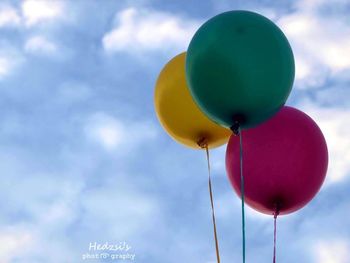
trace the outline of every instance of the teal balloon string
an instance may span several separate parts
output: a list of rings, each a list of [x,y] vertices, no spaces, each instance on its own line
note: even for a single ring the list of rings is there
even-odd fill
[[[244,185],[243,166],[243,151],[242,134],[241,127],[238,128],[238,129],[240,144],[240,169],[241,189],[241,205],[242,213],[241,211],[242,217],[242,251],[243,263],[245,263],[245,259],[246,255],[245,254],[246,250],[245,237],[245,200]]]

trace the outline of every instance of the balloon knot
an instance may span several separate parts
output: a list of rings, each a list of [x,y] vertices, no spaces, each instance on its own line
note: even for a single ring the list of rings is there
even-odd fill
[[[277,203],[274,205],[275,209],[273,215],[275,219],[277,218],[280,213],[280,205],[281,204]]]
[[[231,131],[235,134],[234,135],[238,136],[240,132],[239,129],[240,131],[240,123],[237,121],[233,122],[235,123],[230,127]]]
[[[202,138],[197,141],[197,145],[201,148],[204,149],[208,147],[208,143],[206,138],[204,137]]]

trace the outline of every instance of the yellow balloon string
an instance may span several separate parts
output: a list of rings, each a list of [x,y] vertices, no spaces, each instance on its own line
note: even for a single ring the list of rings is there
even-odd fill
[[[208,144],[202,141],[198,143],[201,148],[205,148],[206,152],[207,161],[208,173],[208,183],[210,196],[211,208],[212,214],[212,218],[214,233],[215,244],[217,260],[217,263],[220,263],[219,246],[217,234],[216,222],[214,205],[211,178],[210,159],[209,155]]]

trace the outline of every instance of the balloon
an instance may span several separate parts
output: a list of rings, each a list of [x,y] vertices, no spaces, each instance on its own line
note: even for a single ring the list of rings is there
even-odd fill
[[[226,143],[230,135],[230,131],[214,123],[205,116],[198,108],[192,99],[186,84],[185,75],[185,59],[186,53],[183,53],[173,58],[162,70],[158,78],[155,89],[155,94],[154,98],[155,108],[158,118],[163,127],[174,140],[187,146],[198,149],[200,148],[198,143],[207,143],[209,148],[213,148]]]
[[[273,116],[285,103],[293,85],[295,70],[293,54],[287,39],[282,32],[273,22],[258,14],[247,11],[231,11],[217,15],[202,25],[192,39],[188,48],[186,62],[186,74],[189,87],[194,100],[205,114],[215,122],[229,128],[236,122],[239,122],[242,128],[248,128],[258,125]]]
[[[267,214],[272,214],[278,209],[280,214],[286,214],[291,213],[305,206],[318,192],[325,178],[328,164],[328,154],[326,142],[321,131],[315,122],[303,112],[291,107],[285,107],[271,119],[258,127],[242,132],[243,148],[243,172],[245,187],[245,200],[247,204],[257,211]],[[240,171],[239,138],[231,135],[226,152],[226,166],[228,177],[236,193],[240,195]]]

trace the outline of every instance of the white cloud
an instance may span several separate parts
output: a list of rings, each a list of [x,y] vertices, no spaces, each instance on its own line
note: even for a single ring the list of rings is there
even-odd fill
[[[76,219],[79,213],[79,197],[85,183],[79,173],[70,171],[65,173],[58,171],[56,175],[46,171],[39,171],[35,168],[36,164],[35,158],[29,160],[28,158],[16,153],[11,150],[0,152],[0,156],[6,160],[6,165],[1,165],[1,170],[5,175],[1,189],[1,198],[7,203],[11,203],[11,206],[3,207],[4,220],[0,229],[0,240],[3,244],[0,249],[0,262],[36,262],[44,260],[46,262],[63,262],[55,259],[60,255],[60,259],[68,257],[72,258],[73,254],[70,247],[66,245],[66,237],[63,233]],[[12,218],[15,222],[11,222]]]
[[[18,53],[17,51],[7,45],[1,45],[0,43],[0,80],[11,74],[15,69],[18,65],[20,65],[23,59],[22,58]]]
[[[63,18],[64,10],[64,2],[62,1],[31,0],[24,0],[21,5],[20,10],[16,8],[9,5],[0,5],[0,27],[25,25],[29,27],[40,24],[42,22],[50,20],[59,18]]]
[[[11,67],[11,63],[10,63],[9,59],[8,59],[4,57],[0,57],[0,77],[2,77],[9,73]]]
[[[313,250],[315,258],[315,263],[345,263],[349,262],[350,258],[348,252],[350,248],[349,244],[344,240],[332,240],[330,241],[320,241],[315,244]]]
[[[86,216],[83,223],[87,225],[87,227],[93,229],[107,226],[109,231],[119,238],[130,238],[130,235],[135,234],[141,230],[146,228],[154,223],[154,218],[159,213],[158,202],[149,196],[142,194],[131,189],[126,184],[121,183],[119,178],[118,183],[107,185],[101,189],[98,189],[86,192],[82,198],[82,205]]]
[[[0,253],[1,263],[8,263],[13,262],[13,259],[15,259],[19,250],[23,253],[23,252],[28,250],[34,243],[34,237],[32,233],[27,229],[23,229],[23,227],[8,227],[0,230],[0,243],[1,241]]]
[[[136,124],[130,123],[125,123],[109,115],[102,113],[95,113],[89,120],[85,128],[85,132],[88,138],[97,143],[107,150],[115,150],[120,147],[124,147],[129,148],[149,139],[155,138],[156,134],[156,130],[151,123],[140,123]]]
[[[16,26],[20,24],[21,20],[21,18],[16,9],[10,6],[0,6],[0,27],[11,26]]]
[[[107,149],[114,149],[117,145],[121,143],[126,132],[124,126],[120,122],[116,120],[112,117],[103,115],[93,116],[93,123],[90,123],[88,128],[86,128],[89,137],[90,137]]]
[[[68,162],[67,169],[54,169],[57,174],[47,173],[47,167],[43,167],[43,171],[39,172],[36,157],[30,160],[5,149],[0,155],[3,161],[0,165],[2,173],[6,175],[1,185],[0,198],[11,205],[3,208],[3,226],[0,230],[0,241],[4,242],[0,250],[0,262],[4,263],[17,262],[48,262],[52,263],[67,262],[73,258],[78,263],[82,253],[87,252],[88,244],[97,240],[112,242],[115,240],[131,242],[133,236],[138,236],[146,230],[152,231],[155,221],[160,221],[161,215],[158,200],[148,194],[141,192],[145,184],[139,184],[140,190],[129,175],[120,175],[115,171],[99,170],[98,174],[83,171],[84,161],[79,156],[77,160]],[[88,156],[93,156],[91,162],[100,163],[93,153],[89,152]],[[14,217],[16,222],[10,225],[6,222]],[[71,233],[67,237],[67,231]]]
[[[36,0],[27,0],[22,3],[21,7],[26,26],[32,26],[44,21],[52,19],[57,18],[63,15],[64,8],[63,3],[62,1],[56,1]]]
[[[26,52],[38,54],[53,54],[57,51],[57,47],[56,44],[48,40],[43,36],[34,36],[27,40],[24,47]]]
[[[333,6],[337,5],[338,4],[347,4],[348,2],[348,0],[332,0],[331,2],[326,0],[300,0],[296,2],[296,6],[300,9],[301,9],[313,12],[320,8],[322,6],[327,5],[325,4],[330,4]]]
[[[350,175],[350,155],[349,151],[350,145],[350,138],[348,135],[348,131],[350,128],[350,110],[333,107],[334,108],[321,108],[309,103],[301,105],[302,110],[314,119],[321,129],[326,139],[329,153],[329,160],[328,171],[326,179],[326,182],[331,183],[336,183],[343,180]]]
[[[171,14],[153,11],[139,11],[133,8],[128,8],[118,13],[116,17],[118,21],[118,25],[103,37],[103,45],[106,51],[112,52],[121,51],[126,51],[133,52],[143,50],[153,50],[174,48],[178,48],[182,50],[186,48],[199,24],[198,22],[192,21],[187,21]]]
[[[282,28],[292,42],[296,46],[297,52],[303,51],[313,56],[313,58],[335,71],[350,67],[350,61],[348,58],[350,54],[350,37],[348,36],[350,33],[350,27],[339,22],[331,19],[324,20],[320,17],[312,15],[304,14],[299,13],[285,17],[279,21]],[[342,28],[341,32],[339,32],[339,28]]]
[[[296,3],[297,11],[280,18],[277,22],[288,38],[291,43],[295,55],[296,65],[296,86],[300,88],[313,87],[317,87],[323,85],[327,77],[331,76],[340,71],[350,68],[350,35],[350,25],[345,21],[340,18],[326,17],[316,11],[328,2],[321,0],[301,0]]]

